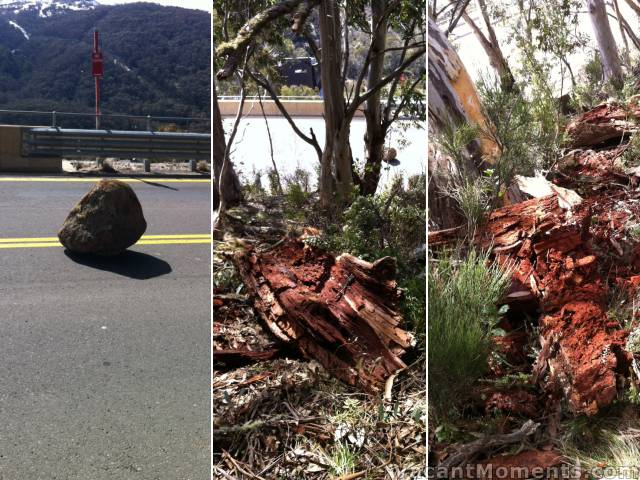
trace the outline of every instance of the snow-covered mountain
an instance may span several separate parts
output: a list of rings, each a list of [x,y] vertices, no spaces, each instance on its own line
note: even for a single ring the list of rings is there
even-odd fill
[[[70,11],[87,10],[92,9],[98,6],[98,2],[94,0],[0,0],[0,15],[12,17],[27,12],[37,12],[39,17],[50,17],[57,14]]]

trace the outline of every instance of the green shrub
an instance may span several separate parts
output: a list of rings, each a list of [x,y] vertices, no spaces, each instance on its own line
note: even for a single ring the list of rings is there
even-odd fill
[[[304,193],[310,193],[310,173],[306,170],[297,166],[292,174],[286,175],[284,177],[285,188],[289,188],[290,186],[295,185],[299,187]]]
[[[293,85],[289,86],[284,84],[280,89],[280,96],[318,96],[319,94],[318,90],[304,85]]]
[[[471,250],[465,259],[458,260],[451,257],[431,262],[428,274],[428,331],[429,399],[438,412],[446,416],[446,407],[455,405],[454,399],[461,399],[475,381],[486,372],[492,331],[500,317],[498,303],[505,294],[510,282],[511,269],[504,269],[497,265],[488,263],[488,254]]]
[[[417,250],[425,243],[426,221],[426,176],[423,174],[410,177],[405,188],[402,177],[396,177],[382,193],[372,196],[356,196],[350,206],[345,210],[337,223],[342,224],[342,229],[330,228],[321,242],[329,249],[337,253],[349,253],[370,261],[386,256],[392,256],[398,258],[401,274],[414,267],[413,260],[418,260]],[[424,264],[422,260],[421,267],[424,272]]]
[[[280,180],[278,172],[274,168],[270,168],[272,169],[267,170],[267,177],[269,184],[269,193],[272,195],[282,195]]]
[[[634,133],[631,137],[627,147],[621,156],[621,160],[626,167],[636,167],[640,165],[640,135]]]
[[[555,159],[560,145],[558,134],[558,115],[559,105],[554,96],[549,90],[547,85],[540,85],[538,91],[530,93],[531,100],[527,99],[519,89],[504,92],[497,79],[487,77],[479,79],[478,88],[485,114],[492,125],[491,129],[484,129],[481,134],[499,146],[499,154],[492,173],[496,181],[495,192],[499,193],[503,187],[508,187],[516,175],[532,175],[535,170],[551,165]]]
[[[305,204],[309,196],[309,194],[303,190],[301,186],[297,184],[288,184],[286,192],[286,197],[288,205],[296,209],[301,209]]]
[[[580,81],[575,86],[571,94],[572,106],[579,111],[585,111],[591,109],[607,97],[603,94],[603,69],[599,54],[596,50],[580,72]]]
[[[242,185],[243,196],[248,199],[251,200],[261,199],[265,197],[267,193],[262,185],[261,172],[254,169],[251,174],[253,178],[253,181],[245,181]]]
[[[399,286],[404,289],[404,297],[401,304],[401,309],[404,316],[407,328],[415,333],[418,343],[418,348],[422,350],[425,341],[427,312],[426,307],[426,280],[424,275],[418,275],[408,279],[401,279]]]

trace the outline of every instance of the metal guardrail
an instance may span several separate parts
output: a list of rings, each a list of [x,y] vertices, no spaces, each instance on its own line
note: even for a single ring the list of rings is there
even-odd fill
[[[153,123],[171,123],[178,124],[200,123],[209,124],[210,118],[196,117],[164,116],[140,115],[116,114],[108,114],[102,113],[98,116],[100,120],[106,119],[138,121],[144,124],[147,131],[153,130]],[[65,117],[95,119],[96,113],[67,112],[63,111],[25,110],[18,110],[0,109],[0,115],[4,114],[11,115],[25,115],[43,117],[49,117],[49,122],[52,127],[61,127],[61,120]]]
[[[89,156],[94,157],[111,157],[128,159],[139,158],[166,160],[174,159],[178,160],[204,159],[209,160],[211,153],[211,134],[137,131],[99,130],[65,129],[46,127],[35,127],[26,130],[23,134],[23,152],[24,156],[75,157]]]

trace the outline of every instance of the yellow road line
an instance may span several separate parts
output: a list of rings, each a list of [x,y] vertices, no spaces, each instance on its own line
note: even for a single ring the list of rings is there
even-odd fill
[[[154,183],[210,183],[211,179],[206,179],[196,178],[192,179],[186,178],[177,179],[163,178],[143,178],[109,177],[0,177],[0,182],[90,182],[94,183],[97,182],[103,178],[111,178],[119,180],[126,183],[145,183],[149,182]]]
[[[179,234],[175,235],[143,235],[140,241],[150,240],[165,239],[211,239],[211,234]],[[29,243],[42,242],[57,242],[59,237],[24,237],[22,238],[0,238],[0,243],[21,243],[25,242]]]
[[[174,240],[152,240],[148,241],[142,240],[136,243],[136,245],[149,245],[172,244],[192,244],[207,243],[211,243],[211,239],[178,239]]]
[[[193,234],[191,235],[151,235],[143,236],[135,245],[153,245],[176,244],[204,244],[211,243],[211,234]],[[30,238],[4,238],[0,239],[0,249],[27,248],[61,247],[62,245],[56,237],[40,237]]]
[[[54,242],[50,243],[8,243],[0,244],[0,249],[24,248],[32,248],[55,247],[61,247],[62,245],[58,242]]]

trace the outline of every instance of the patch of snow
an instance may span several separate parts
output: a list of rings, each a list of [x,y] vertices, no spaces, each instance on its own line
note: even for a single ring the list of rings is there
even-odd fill
[[[95,0],[0,0],[0,14],[3,12],[11,12],[16,15],[28,11],[37,11],[39,17],[46,18],[58,13],[71,10],[89,10],[95,8],[100,4]]]
[[[15,28],[20,31],[27,40],[31,39],[30,38],[29,34],[26,31],[26,30],[15,22],[13,21],[9,21],[9,25],[10,24]]]
[[[131,68],[116,59],[114,59],[113,62],[114,64],[119,66],[124,70],[128,72],[131,72]]]

